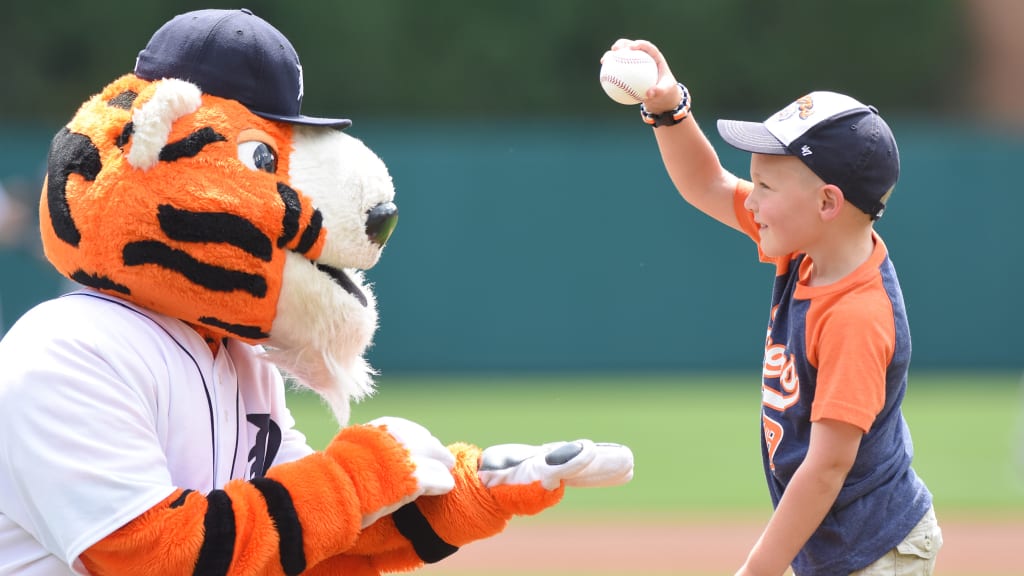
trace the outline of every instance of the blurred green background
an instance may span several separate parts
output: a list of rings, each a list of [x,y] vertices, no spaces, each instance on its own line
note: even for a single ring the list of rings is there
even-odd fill
[[[627,444],[634,453],[636,465],[634,481],[622,487],[568,490],[562,505],[544,516],[617,515],[684,520],[767,514],[770,510],[760,459],[760,397],[750,391],[758,385],[757,375],[711,372],[666,375],[610,376],[597,374],[566,376],[483,376],[383,377],[377,395],[353,408],[353,420],[363,422],[384,415],[401,415],[423,424],[445,443],[467,441],[482,446],[511,442],[536,443],[583,438]],[[931,488],[943,518],[983,517],[1020,518],[1024,512],[1024,395],[1019,374],[917,373],[911,377],[904,412],[913,434],[916,454],[913,466]],[[321,448],[334,436],[336,427],[327,409],[316,395],[295,392],[291,406],[311,445]]]
[[[772,270],[758,264],[752,243],[697,213],[679,198],[664,172],[650,129],[640,124],[637,110],[610,102],[597,83],[600,56],[620,36],[657,42],[694,97],[694,112],[730,170],[745,176],[749,157],[723,146],[713,129],[715,118],[762,119],[804,93],[818,88],[846,92],[881,109],[900,142],[903,173],[890,207],[878,225],[901,276],[914,338],[914,374],[906,408],[918,447],[918,467],[938,496],[954,509],[1020,513],[1022,505],[1019,432],[1024,269],[1021,260],[1019,166],[1024,155],[1024,2],[931,0],[719,0],[321,1],[287,2],[262,0],[243,3],[289,36],[304,64],[306,114],[351,117],[350,131],[382,156],[394,176],[402,219],[379,265],[367,273],[378,294],[382,322],[369,358],[381,372],[379,396],[356,408],[355,420],[393,413],[422,421],[446,441],[463,439],[481,444],[589,436],[630,443],[638,453],[638,479],[627,488],[571,494],[565,508],[581,512],[592,505],[624,512],[763,510],[767,504],[758,455],[757,389]],[[87,97],[132,68],[135,56],[158,26],[177,13],[201,7],[241,7],[237,3],[177,1],[14,2],[8,3],[0,23],[0,47],[7,56],[0,102],[0,176],[7,198],[0,206],[0,332],[29,307],[68,288],[42,260],[34,219],[49,139]],[[296,394],[296,410],[315,443],[325,443],[333,428],[317,400]]]

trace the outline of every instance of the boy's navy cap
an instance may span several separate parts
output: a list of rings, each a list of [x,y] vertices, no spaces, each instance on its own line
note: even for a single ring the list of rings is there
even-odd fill
[[[806,95],[774,114],[762,123],[727,120],[718,120],[718,132],[726,142],[739,149],[762,154],[797,156],[826,183],[839,187],[847,200],[874,219],[880,218],[885,208],[885,201],[898,180],[900,168],[898,148],[891,130],[874,107],[865,105],[848,96],[832,92],[818,91]]]
[[[351,125],[351,120],[311,117],[300,113],[303,94],[302,70],[297,54],[289,40],[277,29],[247,9],[233,10],[206,9],[179,14],[159,28],[138,56],[134,73],[144,79],[176,78],[189,81],[197,85],[204,93],[239,101],[255,114],[268,119],[298,124],[325,126],[343,129]]]

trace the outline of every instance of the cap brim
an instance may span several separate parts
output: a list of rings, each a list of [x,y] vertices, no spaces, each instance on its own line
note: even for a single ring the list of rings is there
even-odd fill
[[[353,122],[349,119],[337,119],[314,117],[299,115],[291,116],[267,113],[251,110],[252,113],[264,118],[272,120],[295,124],[330,127],[340,130],[350,127]]]
[[[789,155],[790,153],[783,143],[774,136],[762,123],[730,120],[717,120],[717,126],[718,132],[725,141],[732,146],[741,150],[756,153],[776,155]]]

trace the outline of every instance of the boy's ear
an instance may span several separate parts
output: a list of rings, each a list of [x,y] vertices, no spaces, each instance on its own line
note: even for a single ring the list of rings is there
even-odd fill
[[[845,203],[845,198],[841,189],[834,185],[830,184],[826,184],[819,189],[819,212],[823,220],[831,220],[837,217]]]

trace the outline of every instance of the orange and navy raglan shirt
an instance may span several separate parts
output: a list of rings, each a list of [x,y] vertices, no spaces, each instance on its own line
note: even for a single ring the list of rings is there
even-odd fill
[[[902,541],[930,508],[933,497],[911,466],[913,447],[910,432],[901,412],[911,354],[911,341],[905,305],[897,277],[883,240],[874,233],[874,249],[867,261],[840,281],[825,286],[808,286],[811,259],[803,252],[772,259],[759,252],[760,260],[776,266],[762,372],[762,450],[764,469],[773,505],[777,506],[789,482],[807,454],[812,422],[830,418],[852,424],[864,432],[857,458],[831,510],[792,563],[797,574],[847,574],[871,564]],[[757,243],[761,239],[752,213],[742,206],[752,189],[752,183],[741,180],[734,195],[734,208],[743,231]]]

